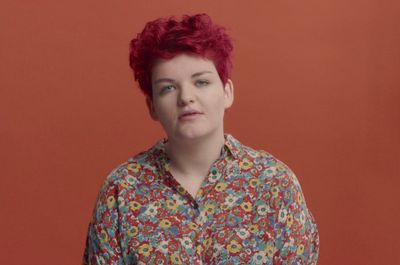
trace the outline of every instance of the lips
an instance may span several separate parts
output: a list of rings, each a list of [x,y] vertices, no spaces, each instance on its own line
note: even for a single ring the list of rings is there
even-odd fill
[[[203,113],[200,112],[196,110],[185,110],[187,111],[183,111],[179,116],[179,119],[183,119],[187,118],[192,117],[203,114]]]

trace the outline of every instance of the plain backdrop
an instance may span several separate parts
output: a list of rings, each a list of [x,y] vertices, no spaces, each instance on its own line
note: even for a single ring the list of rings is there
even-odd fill
[[[243,1],[213,0],[191,1],[176,0],[62,1],[39,0],[35,1],[3,0],[0,9],[0,155],[1,171],[0,194],[0,263],[10,265],[33,264],[80,264],[88,225],[99,188],[110,171],[131,156],[148,148],[164,135],[159,125],[151,120],[147,112],[144,98],[133,79],[128,63],[128,44],[147,22],[159,17],[207,12],[217,24],[226,26],[235,43],[233,80],[235,87],[235,103],[226,116],[226,130],[247,145],[270,152],[291,167],[300,181],[309,207],[316,219],[320,234],[320,258],[318,264],[325,265],[349,264],[400,264],[399,248],[400,106],[400,6],[398,1],[374,0]]]

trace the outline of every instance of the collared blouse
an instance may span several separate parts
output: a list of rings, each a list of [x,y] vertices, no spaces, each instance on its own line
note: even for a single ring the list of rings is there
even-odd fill
[[[242,144],[231,135],[225,133],[225,142],[220,158],[214,162],[195,197],[191,196],[177,181],[171,174],[169,170],[170,161],[165,150],[166,139],[161,140],[148,150],[129,159],[111,172],[100,190],[88,231],[84,255],[83,264],[246,264],[316,264],[319,251],[319,237],[315,220],[307,206],[298,180],[289,167],[265,151],[257,151]]]

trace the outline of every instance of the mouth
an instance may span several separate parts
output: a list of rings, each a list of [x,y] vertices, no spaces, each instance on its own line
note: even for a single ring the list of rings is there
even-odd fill
[[[188,111],[190,112],[186,112],[180,115],[179,114],[179,119],[182,120],[189,120],[197,117],[198,116],[203,114],[203,113],[195,111]]]

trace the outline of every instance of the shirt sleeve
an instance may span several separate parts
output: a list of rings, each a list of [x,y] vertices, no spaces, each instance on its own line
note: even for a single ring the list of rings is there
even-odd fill
[[[319,236],[316,223],[314,217],[307,207],[301,187],[295,174],[284,164],[281,161],[282,165],[278,166],[276,182],[272,185],[272,202],[275,207],[274,218],[276,235],[274,260],[274,264],[299,264],[316,265],[319,252]]]
[[[86,241],[86,244],[83,257],[83,265],[95,265],[106,264],[119,265],[125,264],[121,254],[121,250],[119,237],[118,220],[119,218],[117,202],[118,186],[108,179],[103,185],[99,193],[93,214],[92,219],[89,224]]]

